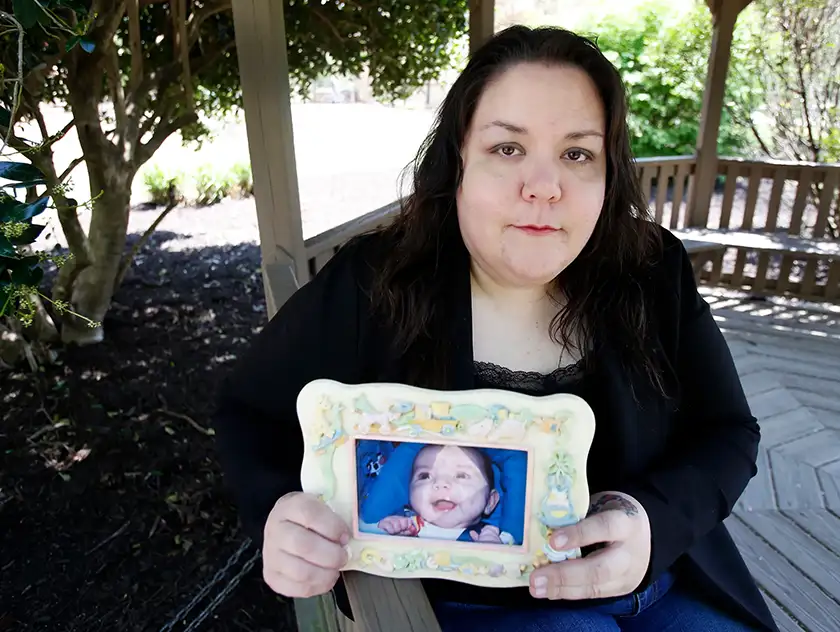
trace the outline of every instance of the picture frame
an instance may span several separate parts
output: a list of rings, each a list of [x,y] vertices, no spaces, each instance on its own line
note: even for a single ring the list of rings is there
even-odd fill
[[[442,578],[488,587],[528,586],[530,573],[543,565],[581,556],[580,550],[554,551],[549,539],[553,529],[573,524],[584,518],[590,504],[586,465],[595,430],[595,416],[586,401],[569,393],[540,397],[499,390],[438,391],[391,383],[349,385],[330,380],[316,380],[303,387],[296,404],[305,445],[301,473],[302,491],[315,494],[350,525],[349,561],[344,568],[394,578]]]

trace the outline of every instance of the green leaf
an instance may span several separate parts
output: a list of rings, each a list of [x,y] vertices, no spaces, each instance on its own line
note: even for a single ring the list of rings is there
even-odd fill
[[[46,11],[40,11],[39,13],[38,22],[41,26],[45,27],[49,27],[51,22],[51,18]],[[46,3],[42,2],[42,6],[48,7],[50,3],[46,1]]]
[[[0,126],[7,128],[11,125],[11,112],[4,106],[0,105]]]
[[[77,35],[69,39],[66,44],[65,47],[66,52],[70,52],[75,46],[81,42],[82,37]]]
[[[0,197],[0,222],[8,222],[15,221],[16,213],[17,209],[25,204],[10,196]]]
[[[0,255],[5,256],[12,257],[16,255],[16,251],[12,243],[0,232]]]
[[[13,0],[13,7],[14,15],[24,29],[29,29],[33,27],[38,23],[39,15],[42,12],[35,0]]]
[[[39,264],[38,257],[33,257],[37,260],[33,263],[27,260],[32,259],[32,257],[25,257],[14,262],[8,266],[12,272],[11,279],[12,283],[17,285],[38,286],[42,280],[44,272],[38,265]]]
[[[43,174],[33,165],[29,163],[7,162],[0,162],[0,178],[19,182],[28,181],[43,183]]]
[[[0,186],[0,188],[27,188],[46,184],[45,179],[40,179],[36,180],[31,180],[19,182],[9,183],[4,184]]]
[[[10,240],[14,245],[19,246],[31,244],[37,239],[46,227],[46,225],[30,224],[21,236]]]
[[[49,200],[49,196],[44,196],[29,205],[22,204],[13,211],[13,219],[17,221],[27,221],[43,212],[47,207]]]

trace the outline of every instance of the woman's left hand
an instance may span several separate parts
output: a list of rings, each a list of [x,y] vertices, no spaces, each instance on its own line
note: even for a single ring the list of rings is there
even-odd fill
[[[587,556],[550,564],[533,571],[530,580],[530,590],[533,597],[540,598],[574,600],[616,597],[628,594],[637,588],[647,572],[651,553],[651,534],[648,516],[639,502],[629,495],[610,491],[592,495],[588,516],[574,525],[555,530],[551,536],[552,547],[557,550],[566,550],[595,545],[603,546]]]

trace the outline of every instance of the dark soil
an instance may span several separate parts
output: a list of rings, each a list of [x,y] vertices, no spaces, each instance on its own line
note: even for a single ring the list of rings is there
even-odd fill
[[[183,252],[162,250],[162,244],[181,235],[159,232],[141,254],[104,323],[107,341],[91,347],[59,349],[59,362],[33,375],[27,370],[0,373],[0,631],[160,631],[212,579],[244,541],[217,462],[213,436],[207,435],[217,389],[237,354],[266,320],[257,245],[212,246]],[[175,631],[274,631],[295,629],[291,604],[264,587],[259,560],[203,623],[189,627],[256,552],[251,545],[185,618],[167,629]]]

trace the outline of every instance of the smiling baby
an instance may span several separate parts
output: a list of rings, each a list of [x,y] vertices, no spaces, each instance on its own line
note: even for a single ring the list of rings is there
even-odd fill
[[[513,537],[495,526],[485,523],[483,519],[491,515],[499,502],[500,496],[495,487],[493,472],[490,460],[479,448],[452,446],[428,445],[418,452],[413,463],[409,491],[410,507],[414,515],[401,515],[389,516],[379,521],[378,526],[388,534],[450,540],[463,540],[501,544],[513,544]]]

